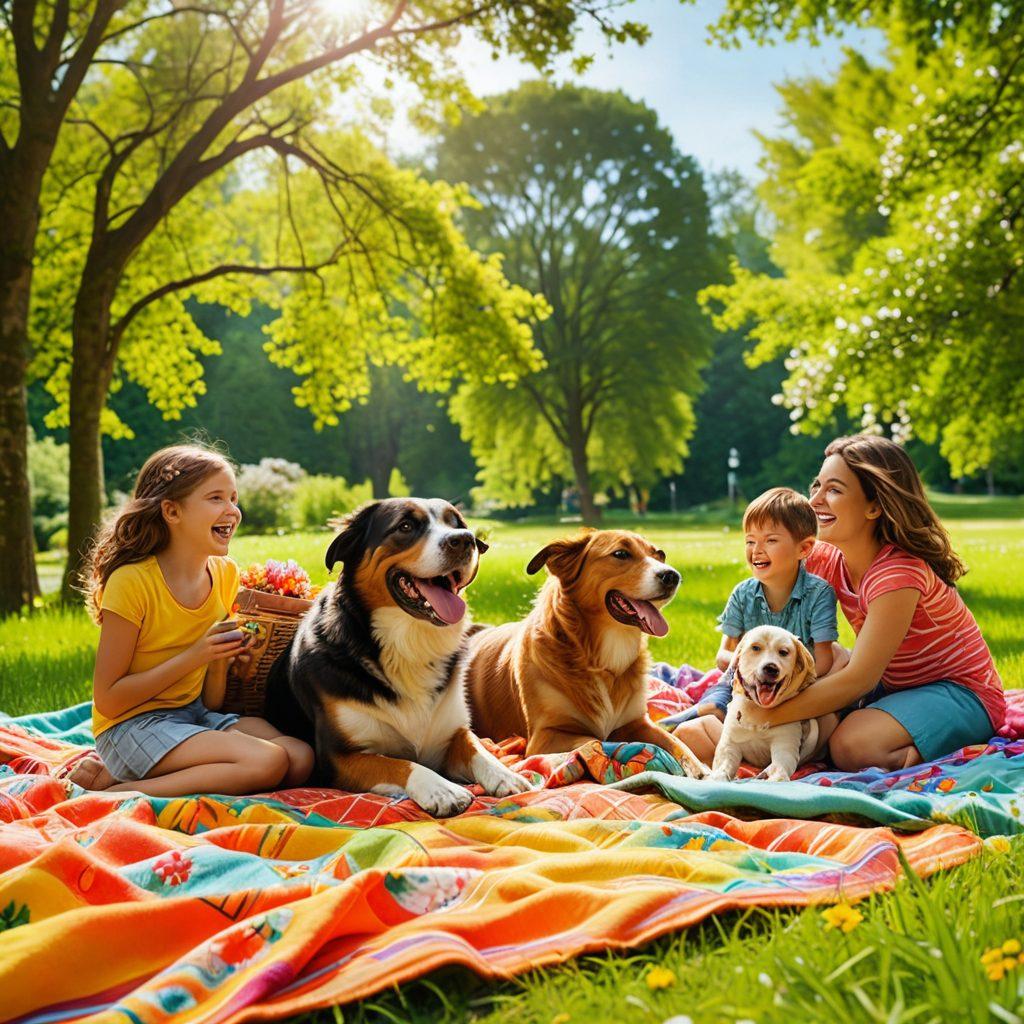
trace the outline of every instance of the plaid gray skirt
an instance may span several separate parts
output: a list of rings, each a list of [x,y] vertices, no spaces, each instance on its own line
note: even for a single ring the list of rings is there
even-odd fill
[[[223,731],[238,721],[239,715],[210,711],[199,698],[184,706],[143,712],[103,731],[95,740],[96,749],[110,773],[121,783],[145,779],[160,760],[188,738],[204,731]]]

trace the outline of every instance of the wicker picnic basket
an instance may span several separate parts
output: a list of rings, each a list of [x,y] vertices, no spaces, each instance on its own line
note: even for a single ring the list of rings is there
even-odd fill
[[[249,715],[259,715],[263,711],[267,676],[273,663],[289,644],[303,615],[313,605],[311,600],[266,593],[243,588],[238,592],[236,618],[242,623],[256,623],[255,634],[247,649],[253,655],[246,665],[233,664],[228,674],[225,698],[222,710]]]

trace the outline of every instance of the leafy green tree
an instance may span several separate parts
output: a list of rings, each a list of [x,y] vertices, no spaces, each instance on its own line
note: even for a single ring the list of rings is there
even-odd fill
[[[781,390],[795,429],[815,434],[832,425],[841,410],[863,428],[938,444],[956,477],[1005,461],[1024,439],[1024,351],[1018,329],[1022,312],[1021,186],[1024,181],[1024,46],[1015,25],[993,19],[984,34],[973,24],[950,28],[941,39],[918,45],[898,26],[892,28],[891,68],[879,70],[853,54],[831,83],[790,83],[785,94],[796,141],[773,140],[768,149],[764,200],[781,225],[772,256],[786,276],[776,279],[735,265],[733,284],[709,288],[704,296],[721,328],[735,331],[751,324],[754,363],[783,358],[789,374]]]
[[[595,491],[608,487],[645,486],[680,468],[693,427],[692,396],[710,339],[694,300],[697,289],[711,278],[707,204],[701,173],[691,158],[681,155],[651,109],[620,94],[533,82],[490,100],[487,112],[450,130],[437,151],[437,174],[468,183],[481,208],[468,218],[470,236],[478,246],[503,256],[503,268],[513,282],[545,295],[552,315],[534,327],[534,337],[547,365],[514,385],[465,382],[452,402],[452,411],[481,466],[482,493],[510,504],[526,504],[535,489],[559,478],[576,482],[585,520],[598,519]]]
[[[423,120],[439,118],[473,101],[451,58],[451,48],[465,31],[542,69],[572,45],[579,18],[593,15],[610,38],[645,38],[642,27],[605,18],[608,1],[545,0],[525,10],[508,0],[378,0],[344,16],[300,0],[174,6],[168,10],[111,1],[70,11],[67,0],[1,4],[0,213],[22,203],[47,212],[44,231],[35,217],[18,222],[1,267],[4,379],[24,381],[30,304],[36,310],[34,373],[45,375],[71,433],[71,500],[66,595],[99,512],[101,489],[100,432],[126,430],[104,405],[120,373],[143,385],[154,402],[173,417],[202,389],[199,355],[216,351],[188,316],[185,299],[218,300],[244,312],[255,295],[282,309],[271,339],[272,358],[301,374],[295,397],[325,423],[365,389],[365,374],[338,372],[358,363],[371,338],[384,336],[390,359],[402,346],[434,387],[443,384],[455,338],[489,348],[496,378],[529,368],[528,337],[517,324],[536,309],[525,294],[507,287],[496,265],[475,258],[452,223],[459,196],[395,167],[354,131],[329,136],[320,131],[332,103],[358,82],[357,55],[367,55],[420,90]],[[11,608],[35,588],[27,545],[28,509],[5,497],[2,511],[25,569],[0,594],[0,607]],[[0,422],[11,456],[5,495],[24,478],[25,392],[6,392]],[[358,357],[342,364],[330,355],[342,337]],[[279,281],[284,273],[317,278],[287,290]],[[412,315],[396,324],[395,305]],[[25,277],[34,264],[38,288]]]

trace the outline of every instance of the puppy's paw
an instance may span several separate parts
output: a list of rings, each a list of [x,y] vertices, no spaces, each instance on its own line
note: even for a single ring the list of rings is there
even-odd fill
[[[695,757],[691,759],[685,759],[680,762],[685,774],[690,778],[699,779],[703,779],[709,777],[710,769],[702,762]]]
[[[763,774],[764,780],[769,781],[778,782],[789,781],[791,777],[790,773],[782,766],[773,765]]]
[[[724,768],[720,768],[716,769],[712,769],[706,776],[707,781],[732,781],[732,776]]]
[[[500,797],[509,796],[530,791],[532,786],[529,780],[515,773],[493,757],[477,755],[473,760],[472,769],[476,780],[489,795]]]
[[[430,769],[416,764],[408,777],[405,788],[407,795],[425,811],[435,817],[448,817],[466,811],[474,797],[465,787],[449,781]]]

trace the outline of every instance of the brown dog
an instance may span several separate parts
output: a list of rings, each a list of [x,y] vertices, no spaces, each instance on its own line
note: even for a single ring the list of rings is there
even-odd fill
[[[518,734],[527,738],[527,754],[570,751],[592,740],[648,742],[671,752],[690,776],[702,777],[708,770],[681,741],[655,725],[646,712],[649,660],[645,635],[665,636],[669,626],[658,608],[673,597],[680,581],[680,573],[665,564],[665,554],[635,533],[608,529],[550,543],[533,557],[526,570],[533,575],[545,564],[550,574],[526,620],[482,630],[471,639],[468,681],[474,729],[480,735],[499,740]]]

